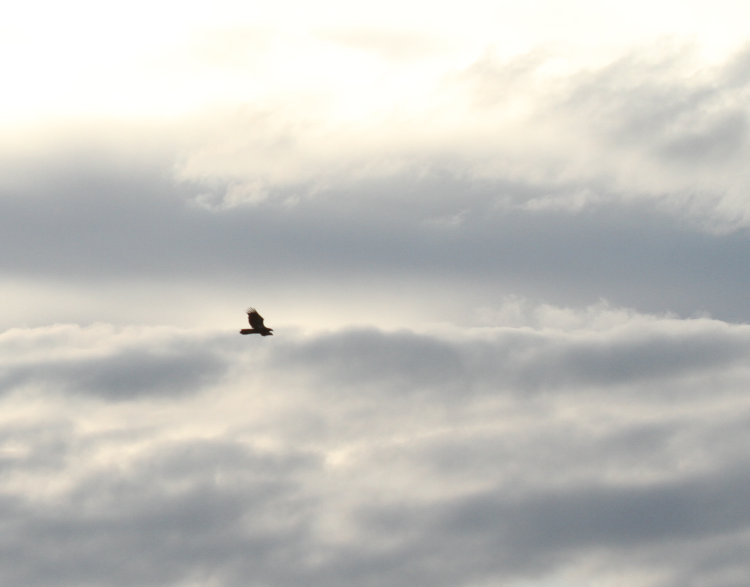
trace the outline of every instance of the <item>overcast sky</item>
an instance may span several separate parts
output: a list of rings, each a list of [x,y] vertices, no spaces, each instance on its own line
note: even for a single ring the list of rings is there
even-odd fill
[[[17,3],[0,22],[0,264],[0,584],[45,586],[318,587],[582,587],[744,587],[750,574],[750,397],[750,39],[750,7],[734,1],[595,2],[587,0],[421,2],[174,2],[147,1],[113,5],[82,1]],[[274,337],[238,336],[251,304],[264,315]]]

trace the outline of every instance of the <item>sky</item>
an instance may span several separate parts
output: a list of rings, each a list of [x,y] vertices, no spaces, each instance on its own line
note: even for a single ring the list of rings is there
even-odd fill
[[[6,9],[0,27],[0,246],[0,583],[19,586],[362,587],[744,586],[750,571],[750,455],[750,172],[750,79],[749,4],[732,1],[567,1],[357,2],[281,0],[275,3],[135,1],[120,5],[28,1]],[[260,310],[275,336],[238,336],[248,305]]]

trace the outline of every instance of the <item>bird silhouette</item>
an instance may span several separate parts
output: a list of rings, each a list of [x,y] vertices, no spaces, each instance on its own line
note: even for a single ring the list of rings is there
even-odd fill
[[[263,317],[253,308],[251,306],[246,312],[248,316],[248,321],[252,328],[241,329],[239,334],[245,335],[257,333],[266,336],[273,334],[273,329],[265,326]]]

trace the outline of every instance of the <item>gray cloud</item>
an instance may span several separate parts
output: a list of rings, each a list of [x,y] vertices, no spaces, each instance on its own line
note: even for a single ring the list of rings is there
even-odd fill
[[[354,330],[326,335],[310,340],[286,343],[271,355],[271,364],[276,369],[311,373],[320,387],[337,388],[387,389],[391,393],[400,394],[419,389],[433,390],[440,395],[456,394],[455,401],[460,401],[473,391],[495,393],[511,389],[520,391],[545,390],[574,387],[604,387],[636,384],[640,382],[678,380],[743,365],[750,352],[750,332],[744,327],[697,321],[696,328],[665,320],[660,324],[604,332],[543,333],[520,329],[499,328],[481,340],[463,337],[453,340],[406,332],[385,333],[374,330]]]
[[[125,399],[142,394],[167,395],[171,396],[191,393],[216,381],[226,369],[225,362],[204,349],[197,349],[191,353],[162,353],[158,351],[132,350],[111,358],[95,359],[57,367],[47,367],[46,372],[52,386],[55,387],[55,381],[68,391],[88,393],[105,396],[112,399]]]
[[[723,319],[742,321],[750,316],[746,295],[747,233],[709,234],[686,227],[648,204],[600,203],[583,212],[508,209],[497,203],[506,198],[530,198],[562,188],[505,182],[480,184],[447,178],[363,185],[354,203],[346,193],[334,192],[288,207],[274,204],[209,211],[185,203],[199,187],[178,188],[148,175],[90,181],[73,173],[26,197],[2,197],[3,261],[7,274],[21,277],[65,280],[68,284],[125,281],[140,275],[167,284],[200,278],[197,287],[223,282],[248,283],[261,275],[282,285],[309,286],[344,277],[355,285],[362,280],[381,279],[392,289],[403,279],[430,281],[450,290],[468,286],[489,300],[491,295],[516,293],[562,305],[587,305],[602,298],[645,311],[707,312]],[[441,226],[432,219],[460,214],[459,224]]]
[[[357,329],[281,337],[259,353],[248,339],[236,336],[250,352],[241,354],[230,341],[163,328],[119,331],[103,326],[8,332],[1,338],[8,368],[38,358],[35,370],[51,372],[73,391],[81,373],[101,369],[94,402],[84,393],[72,408],[51,406],[47,416],[31,415],[0,433],[0,463],[4,473],[1,553],[2,581],[15,584],[111,584],[176,585],[192,581],[242,586],[250,578],[267,585],[394,584],[470,585],[480,582],[534,580],[572,572],[584,583],[613,572],[627,578],[645,570],[660,574],[664,587],[691,572],[704,579],[745,563],[741,556],[718,562],[706,544],[741,543],[749,520],[744,495],[749,467],[736,442],[746,437],[748,416],[743,403],[748,336],[746,327],[710,321],[629,317],[609,328],[560,330],[503,327],[439,334]],[[119,397],[122,385],[110,372],[141,364],[145,350],[159,354],[169,348],[176,358],[142,373],[143,386],[130,394],[130,408],[145,416],[139,421],[122,420],[118,401],[97,416],[114,420],[97,431],[76,423],[80,407]],[[165,374],[195,362],[198,372],[206,366],[196,357],[209,346],[220,364],[234,363],[211,383],[211,394],[183,394],[163,420],[158,419]],[[64,354],[78,357],[69,370],[50,371],[43,357],[65,363]],[[9,414],[30,396],[11,394],[1,399]],[[576,564],[594,558],[611,571],[581,570]],[[36,381],[51,402],[57,385]],[[209,421],[213,412],[219,425],[202,431]],[[706,398],[705,381],[711,380],[712,395]],[[576,396],[558,392],[587,389]]]
[[[311,465],[308,457],[279,457],[247,450],[234,443],[190,442],[167,446],[126,471],[107,468],[93,472],[68,494],[49,503],[6,498],[3,525],[14,532],[5,533],[2,549],[5,561],[15,563],[3,565],[3,580],[17,584],[47,584],[74,585],[106,583],[117,585],[137,583],[145,585],[177,584],[183,581],[213,581],[239,585],[248,578],[242,572],[255,573],[258,580],[273,580],[273,573],[284,573],[276,561],[298,554],[297,522],[293,519],[300,489],[293,475]],[[33,550],[24,549],[24,544],[36,544]]]
[[[629,552],[641,558],[649,547],[675,540],[683,543],[690,552],[692,544],[717,535],[735,535],[745,530],[750,513],[742,496],[747,470],[726,475],[719,471],[710,476],[644,487],[577,488],[552,494],[527,495],[514,500],[498,496],[503,492],[493,491],[483,496],[472,496],[453,504],[442,504],[437,512],[427,511],[422,523],[433,527],[422,534],[438,537],[434,546],[441,554],[435,558],[444,562],[435,574],[456,573],[456,577],[471,575],[471,569],[457,569],[456,559],[470,561],[486,571],[494,567],[496,572],[517,572],[537,574],[580,549],[619,551],[619,557],[627,557]],[[417,521],[402,511],[397,518],[399,527],[389,529],[395,532],[404,531]],[[664,565],[687,562],[678,560],[664,561]],[[369,513],[377,520],[383,515]]]
[[[17,496],[4,489],[2,556],[9,564],[2,566],[3,580],[17,584],[133,584],[180,584],[186,581],[215,581],[223,585],[243,585],[250,576],[263,584],[292,585],[301,581],[322,586],[336,580],[366,586],[385,579],[395,586],[426,582],[443,585],[543,577],[568,563],[593,556],[604,557],[614,572],[628,574],[628,561],[635,560],[665,577],[679,577],[680,570],[703,570],[702,578],[711,577],[717,561],[705,544],[730,539],[741,542],[750,514],[744,502],[747,465],[684,475],[653,483],[592,485],[587,483],[557,487],[555,482],[566,466],[544,471],[548,479],[532,490],[515,491],[504,482],[479,493],[460,493],[437,499],[389,490],[388,477],[341,502],[338,492],[358,486],[354,478],[323,470],[321,460],[303,450],[284,453],[261,451],[229,438],[152,444],[148,453],[123,463],[98,466],[79,479],[70,490],[49,500]],[[351,526],[344,541],[322,524],[328,514],[339,510]],[[329,493],[323,479],[330,475],[348,486]],[[723,566],[742,567],[744,558],[727,556]],[[394,469],[385,462],[379,464],[381,475]],[[483,466],[463,472],[482,475]],[[357,469],[378,465],[369,459]],[[67,465],[61,460],[56,467],[61,474]],[[486,447],[499,457],[498,446]]]
[[[285,369],[292,364],[296,373],[303,369],[314,373],[322,383],[339,386],[371,386],[376,389],[386,388],[391,392],[400,393],[414,387],[440,387],[444,384],[455,384],[456,380],[463,380],[463,367],[459,351],[455,345],[405,331],[388,334],[374,329],[348,331],[320,336],[312,340],[284,345],[280,350],[272,355],[273,365],[278,369]]]
[[[227,358],[216,351],[211,337],[197,338],[188,333],[173,332],[167,340],[152,339],[148,334],[134,335],[91,327],[88,332],[72,330],[61,338],[54,328],[48,333],[46,342],[44,330],[30,333],[28,339],[39,348],[47,347],[49,355],[38,353],[27,356],[22,350],[14,356],[14,347],[25,347],[24,333],[16,331],[7,334],[3,345],[8,351],[5,370],[0,380],[4,394],[21,387],[37,387],[66,394],[88,394],[110,400],[127,400],[143,395],[159,397],[170,397],[194,393],[206,386],[217,382],[227,370]]]

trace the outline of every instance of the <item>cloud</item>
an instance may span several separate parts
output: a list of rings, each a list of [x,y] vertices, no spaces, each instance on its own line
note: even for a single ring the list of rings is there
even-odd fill
[[[88,308],[99,308],[94,320],[113,321],[104,299],[123,296],[140,297],[135,281],[149,279],[153,293],[161,287],[159,310],[165,316],[184,290],[204,291],[207,299],[230,285],[233,305],[247,305],[240,292],[250,289],[269,299],[301,286],[323,312],[332,315],[341,309],[329,290],[342,278],[363,300],[372,293],[368,280],[379,279],[384,304],[396,309],[421,297],[419,304],[437,314],[457,311],[450,297],[477,296],[483,306],[495,305],[498,298],[520,295],[562,306],[586,306],[600,299],[647,312],[707,313],[723,320],[746,321],[750,315],[745,290],[746,232],[707,233],[646,200],[623,201],[616,193],[601,191],[595,203],[577,186],[505,180],[485,181],[439,173],[363,181],[347,188],[327,189],[308,196],[295,190],[269,194],[267,201],[251,206],[208,208],[199,202],[212,183],[175,184],[163,176],[163,167],[132,166],[127,174],[110,163],[90,164],[75,160],[67,169],[53,169],[40,180],[30,180],[22,192],[9,190],[0,201],[4,245],[1,256],[10,291],[25,279],[47,309],[30,312],[29,304],[19,298],[18,316],[42,315],[60,304],[42,297],[51,282],[74,291],[73,298],[91,298],[92,287],[107,292],[90,300]],[[395,293],[408,282],[414,295],[398,298]],[[579,202],[573,210],[553,204],[568,198]],[[158,306],[134,303],[121,311]],[[459,223],[435,222],[436,218],[461,218]],[[74,320],[78,317],[56,315],[51,320]]]
[[[741,495],[741,487],[746,483],[747,470],[726,478],[721,473],[644,487],[614,487],[580,488],[549,494],[526,495],[508,499],[498,487],[482,495],[474,495],[449,503],[437,505],[415,515],[403,510],[392,517],[395,526],[387,529],[395,534],[407,533],[414,524],[423,524],[425,529],[419,535],[436,537],[429,546],[414,544],[411,556],[426,556],[432,551],[437,567],[432,569],[436,577],[453,574],[454,581],[477,574],[476,578],[486,580],[488,572],[507,577],[522,575],[542,578],[549,568],[578,551],[619,552],[607,557],[609,564],[617,568],[627,556],[646,561],[649,548],[667,554],[661,547],[673,540],[683,544],[683,555],[671,551],[660,564],[652,562],[657,572],[667,570],[671,564],[690,564],[689,554],[707,555],[696,545],[716,535],[742,533],[747,523],[748,512]],[[369,512],[373,519],[382,519],[389,514]],[[459,568],[457,560],[469,562],[465,568]]]
[[[375,28],[363,28],[359,30],[348,28],[329,30],[318,34],[324,40],[362,51],[372,53],[383,59],[395,62],[424,58],[449,48],[450,42],[444,39],[422,34],[413,30],[386,30]]]
[[[719,564],[708,545],[742,544],[748,520],[742,498],[748,470],[742,447],[747,433],[746,385],[747,327],[712,320],[649,316],[601,305],[581,311],[523,305],[516,327],[441,325],[419,331],[362,328],[293,333],[263,341],[227,333],[192,331],[163,327],[59,326],[5,331],[0,338],[7,377],[22,373],[27,379],[4,397],[0,457],[4,472],[2,551],[17,564],[3,566],[3,580],[17,584],[47,583],[176,584],[192,581],[241,586],[249,576],[271,585],[390,582],[447,585],[561,579],[583,582],[619,575],[644,585],[643,573],[661,577],[660,586],[688,575],[712,579],[720,569],[743,568],[741,552]],[[130,372],[133,387],[123,391],[121,373]],[[145,357],[153,357],[151,369],[138,370]],[[178,384],[166,383],[171,372]]]
[[[283,573],[277,562],[299,554],[297,510],[301,504],[299,477],[314,462],[303,455],[296,457],[257,452],[234,442],[189,441],[162,445],[143,458],[136,458],[124,463],[95,467],[67,492],[50,501],[4,498],[4,527],[16,529],[13,537],[6,533],[2,551],[17,564],[5,566],[2,579],[18,584],[51,583],[66,585],[107,582],[116,586],[137,583],[145,585],[176,584],[185,581],[218,581],[222,584],[241,584],[247,571],[257,573],[256,578],[273,581],[273,573]],[[36,548],[27,551],[22,545],[34,543]]]
[[[529,391],[586,388],[601,390],[608,387],[631,386],[643,382],[688,379],[720,369],[740,368],[750,352],[750,331],[744,326],[734,326],[708,320],[685,321],[665,318],[639,321],[601,331],[585,329],[571,331],[500,327],[479,329],[476,337],[457,331],[447,332],[441,337],[405,331],[386,333],[371,329],[350,330],[296,342],[283,343],[271,358],[273,368],[313,374],[316,387],[344,390],[361,386],[388,390],[389,394],[400,395],[427,389],[448,401],[460,401],[473,391],[494,394],[510,389],[524,393]]]
[[[352,385],[371,384],[376,388],[384,388],[394,393],[408,392],[413,387],[438,387],[446,381],[453,381],[461,375],[462,367],[457,350],[450,344],[406,331],[387,334],[374,329],[349,331],[320,336],[312,340],[284,345],[273,357],[274,364],[282,370],[288,365],[294,365],[293,373],[304,369],[315,373],[321,384],[347,386]]]
[[[144,395],[166,398],[191,393],[217,381],[227,369],[226,360],[211,349],[210,338],[184,332],[172,332],[166,336],[145,331],[117,331],[105,325],[97,325],[84,329],[70,325],[23,331],[19,329],[5,332],[0,337],[0,345],[7,350],[6,360],[8,364],[2,379],[4,393],[8,393],[19,387],[39,387],[60,393],[87,394],[111,400],[125,400]]]
[[[338,91],[328,101],[302,93],[297,100],[275,99],[262,102],[262,106],[206,115],[211,133],[201,135],[200,145],[187,150],[179,170],[182,177],[193,178],[219,172],[240,185],[261,186],[263,193],[285,195],[289,189],[305,194],[329,187],[349,189],[352,182],[440,171],[452,176],[499,182],[510,181],[544,187],[560,196],[567,192],[588,193],[595,205],[600,198],[645,199],[713,230],[726,230],[746,225],[738,196],[744,185],[741,163],[747,150],[745,80],[742,74],[743,50],[715,65],[702,60],[696,45],[662,39],[637,50],[627,49],[591,65],[566,45],[537,48],[513,57],[487,51],[467,66],[445,66],[434,78],[392,95],[388,86],[370,90],[364,98]],[[510,201],[520,205],[524,194],[509,194]],[[535,198],[549,198],[549,194],[531,194]]]
[[[314,8],[285,4],[149,10],[145,29],[135,25],[146,5],[130,7],[120,31],[111,17],[78,35],[67,14],[27,36],[19,26],[0,36],[4,54],[19,56],[6,72],[5,131],[0,142],[0,285],[4,292],[0,339],[0,583],[18,585],[352,585],[527,585],[743,585],[748,572],[747,446],[750,436],[746,181],[748,58],[740,9],[666,7],[631,5],[621,14],[587,5],[530,9],[471,1],[461,12],[400,2],[379,4],[367,13],[337,0]],[[260,308],[275,337],[239,337],[248,304]],[[76,37],[48,60],[39,38],[60,39]]]

